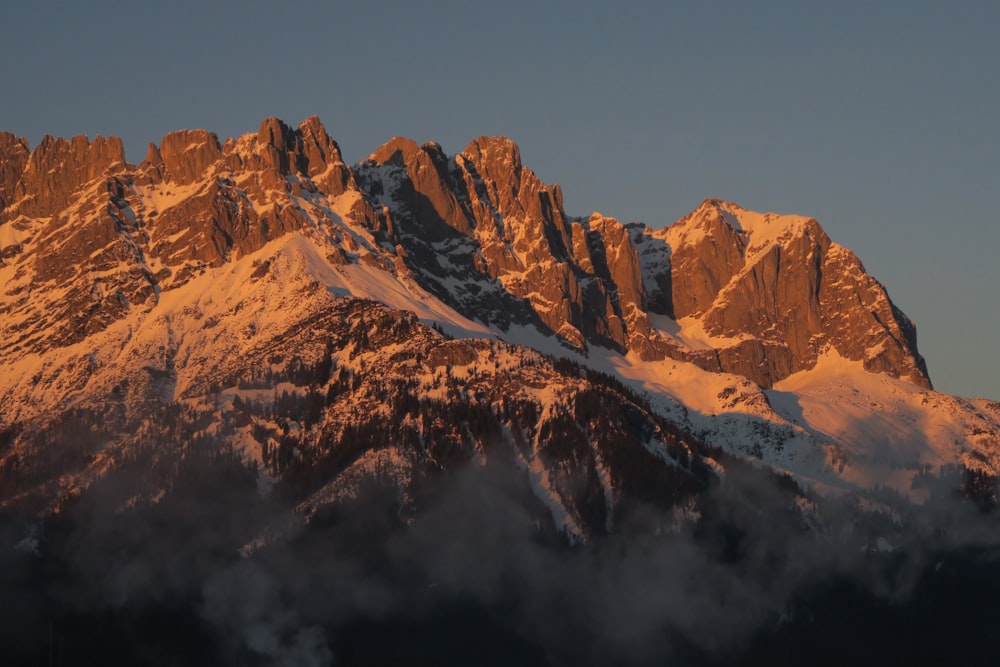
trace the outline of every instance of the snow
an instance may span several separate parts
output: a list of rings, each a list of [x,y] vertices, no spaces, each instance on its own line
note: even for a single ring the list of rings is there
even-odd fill
[[[743,273],[751,269],[773,246],[786,239],[803,232],[807,225],[816,221],[805,216],[754,212],[730,202],[708,200],[693,213],[667,228],[655,232],[654,236],[663,239],[673,248],[696,244],[702,241],[708,221],[719,217],[737,232],[746,235],[747,245],[745,253]]]
[[[614,527],[614,521],[613,512],[615,504],[615,495],[610,472],[603,460],[597,447],[592,447],[594,458],[595,471],[602,489],[604,495],[606,516],[605,523],[605,529],[610,533]]]
[[[672,360],[644,361],[632,353],[624,356],[609,350],[591,348],[589,358],[578,361],[615,375],[647,396],[653,408],[713,445],[791,474],[806,486],[825,493],[863,493],[884,485],[919,503],[926,499],[925,491],[912,488],[915,475],[927,465],[933,470],[959,461],[971,467],[998,467],[994,440],[999,434],[997,421],[968,402],[894,378],[864,370],[862,362],[845,359],[834,350],[826,351],[813,369],[796,373],[766,391],[740,376],[708,372],[686,362]]]
[[[554,488],[549,477],[549,472],[537,456],[526,463],[518,452],[517,456],[521,465],[527,468],[530,485],[536,497],[543,502],[549,510],[557,528],[563,532],[572,544],[579,543],[585,541],[585,534],[575,519],[566,509],[560,500],[557,492]]]
[[[389,481],[397,488],[401,490],[400,508],[412,501],[405,492],[413,475],[413,465],[411,459],[393,448],[366,451],[344,471],[313,494],[296,508],[296,513],[308,521],[324,506],[346,499],[356,498],[364,482],[373,478]]]
[[[0,224],[0,249],[21,244],[30,239],[34,234],[34,226],[25,218],[8,222],[4,224]]]
[[[582,363],[587,359],[574,350],[570,350],[555,337],[546,335],[533,326],[517,324],[512,324],[506,332],[498,331],[494,334],[505,342],[530,348],[544,354],[552,356],[569,358]]]
[[[205,187],[207,183],[197,180],[194,184],[180,185],[170,182],[147,186],[143,185],[132,186],[133,191],[147,215],[151,212],[161,213],[175,206],[200,193]]]
[[[761,255],[768,249],[782,240],[802,231],[808,223],[813,222],[810,218],[797,215],[783,215],[772,213],[760,213],[748,210],[731,203],[724,203],[723,208],[723,217],[735,228],[746,232],[749,237],[746,261],[748,266],[753,264],[756,257]]]
[[[147,367],[177,373],[155,389],[162,400],[183,400],[215,365],[258,351],[260,344],[337,298],[360,297],[409,312],[457,337],[495,338],[573,360],[612,374],[647,396],[654,409],[710,444],[792,475],[805,484],[824,491],[862,492],[884,484],[918,501],[922,497],[912,484],[918,470],[962,462],[972,467],[1000,469],[996,446],[1000,409],[989,401],[966,401],[864,370],[863,364],[827,350],[811,370],[798,372],[765,391],[741,376],[707,372],[685,361],[649,361],[591,346],[586,357],[531,326],[513,325],[504,333],[464,316],[419,285],[391,248],[385,251],[355,215],[364,198],[354,189],[334,198],[304,189],[300,195],[249,188],[253,174],[236,183],[247,185],[246,203],[261,213],[280,203],[298,207],[309,223],[303,229],[273,240],[256,251],[158,293],[155,303],[132,307],[121,319],[81,343],[29,353],[32,343],[1,348],[0,414],[5,422],[33,414],[42,407],[101,400],[123,373]],[[805,230],[811,218],[752,212],[730,203],[710,203],[666,230],[647,233],[644,228],[628,228],[637,248],[647,292],[655,291],[655,272],[668,270],[672,249],[702,240],[709,217],[718,215],[747,240],[744,273],[774,245]],[[7,290],[26,284],[36,293],[19,296],[6,314],[5,331],[20,327],[36,337],[47,335],[45,315],[69,295],[69,287],[39,288],[24,263],[0,267],[0,280]],[[436,278],[443,288],[456,295],[498,289],[497,282],[529,299],[542,312],[561,308],[530,288],[542,265],[534,264],[522,271],[502,271],[497,281]],[[693,351],[728,347],[743,338],[712,335],[697,317],[672,318],[649,314],[655,333]],[[143,216],[160,213],[202,193],[210,181],[192,184],[135,185],[133,207]],[[582,539],[582,530],[564,507],[538,455],[520,460],[536,493],[549,508],[557,524],[573,539]],[[31,241],[37,247],[49,241],[37,234],[44,229],[58,242],[63,231],[43,227],[48,221],[17,220],[0,225],[0,248]],[[392,206],[404,171],[389,165],[358,167],[363,178],[382,181],[384,193],[375,204]],[[354,473],[377,470],[406,477],[404,458],[387,452],[365,454]],[[70,221],[85,220],[106,193],[99,178],[65,212]],[[548,414],[562,399],[559,386],[522,387]],[[247,431],[239,431],[231,443],[250,460],[262,462],[260,447]],[[475,244],[464,241],[436,245],[445,266],[448,254],[471,252]],[[224,389],[218,409],[224,409],[237,396],[267,400],[250,390]],[[314,500],[318,504],[351,490],[348,475],[342,485],[323,490]],[[614,490],[598,455],[597,470],[609,507]],[[123,262],[113,269],[86,274],[89,279],[109,277],[134,267]],[[644,446],[668,460],[663,442],[648,441]],[[482,243],[497,243],[492,229],[474,232]],[[253,136],[238,139],[240,150],[253,151]],[[326,259],[338,247],[346,264]],[[157,270],[163,258],[149,257],[146,265]],[[188,232],[182,229],[165,239],[172,244]],[[577,340],[579,331],[561,328],[566,338]],[[518,228],[495,214],[502,238],[504,224]],[[427,394],[447,398],[444,386]],[[516,355],[506,355],[501,363],[516,364]],[[831,254],[850,252],[832,243]],[[507,243],[510,257],[523,261]]]
[[[649,313],[649,320],[654,329],[662,336],[675,341],[692,350],[707,350],[724,348],[735,344],[750,336],[742,335],[733,337],[713,335],[707,332],[701,319],[693,315],[675,320],[665,315]]]
[[[462,337],[493,337],[493,332],[485,326],[461,315],[455,310],[413,283],[396,279],[390,274],[363,264],[351,264],[333,268],[334,275],[329,276],[328,289],[339,296],[349,295],[379,301],[391,307],[414,312],[423,323],[438,323],[451,335]]]
[[[910,488],[914,475],[922,466],[929,465],[935,470],[944,465],[958,461],[970,461],[971,452],[988,445],[986,434],[990,431],[989,424],[961,406],[957,398],[924,389],[905,381],[864,371],[862,362],[846,360],[834,350],[828,350],[813,369],[795,374],[778,383],[767,393],[773,405],[787,418],[795,418],[805,422],[811,431],[839,444],[850,461],[843,474],[845,480],[868,488],[884,483],[911,497],[920,496]],[[969,437],[976,427],[983,431],[983,438]]]

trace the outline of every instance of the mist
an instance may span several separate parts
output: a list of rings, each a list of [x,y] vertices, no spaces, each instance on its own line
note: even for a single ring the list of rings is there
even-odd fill
[[[252,472],[222,459],[208,468],[185,474],[158,503],[130,507],[124,502],[134,486],[123,472],[100,481],[58,516],[43,520],[5,515],[2,527],[0,648],[18,664],[231,664],[311,667],[338,664],[687,664],[745,664],[815,633],[817,643],[834,639],[816,628],[829,613],[860,609],[886,622],[887,643],[930,603],[954,613],[969,599],[969,615],[988,619],[1000,606],[975,596],[976,589],[1000,591],[997,522],[992,511],[956,492],[961,479],[941,475],[928,505],[916,509],[886,494],[884,511],[861,513],[849,500],[813,498],[779,476],[736,463],[687,509],[687,521],[659,508],[633,504],[618,516],[613,532],[572,547],[556,530],[519,471],[509,466],[472,464],[437,477],[420,493],[413,515],[401,516],[398,489],[374,479],[353,500],[324,508],[306,524],[280,490],[261,498]],[[784,658],[789,665],[816,647],[805,644]],[[941,599],[944,586],[955,594]]]

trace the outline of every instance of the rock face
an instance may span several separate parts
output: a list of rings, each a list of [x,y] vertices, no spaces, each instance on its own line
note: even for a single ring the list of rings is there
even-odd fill
[[[927,470],[958,464],[986,476],[1000,473],[1000,414],[996,405],[933,393],[912,326],[852,253],[833,242],[810,218],[757,213],[713,199],[672,225],[658,230],[601,215],[569,216],[559,186],[545,184],[523,164],[517,146],[506,138],[480,137],[454,156],[437,145],[395,138],[352,168],[316,117],[293,128],[272,117],[251,133],[225,141],[199,130],[169,133],[138,166],[126,164],[119,140],[46,139],[33,150],[15,135],[0,135],[0,504],[70,495],[119,465],[159,458],[149,442],[183,443],[163,461],[209,443],[252,463],[271,482],[301,475],[303,513],[317,512],[361,483],[386,483],[408,508],[424,477],[460,465],[503,462],[567,537],[584,540],[612,529],[633,498],[671,508],[705,487],[720,451],[816,482],[865,489],[891,475],[892,489],[911,492]],[[575,359],[554,361],[526,347]],[[613,373],[642,396],[601,372]]]
[[[435,144],[394,138],[353,169],[343,162],[339,148],[315,116],[293,129],[275,117],[264,120],[257,132],[223,142],[206,130],[185,130],[167,134],[138,167],[127,165],[118,138],[45,139],[33,150],[13,134],[0,134],[0,242],[0,261],[5,268],[2,335],[20,352],[75,343],[121,319],[130,308],[147,306],[209,269],[257,252],[269,242],[297,231],[321,238],[334,265],[359,263],[381,267],[392,280],[412,280],[466,316],[505,332],[519,325],[533,328],[586,356],[595,345],[649,360],[668,358],[690,361],[705,369],[740,374],[765,387],[815,364],[818,355],[829,348],[869,369],[930,386],[913,327],[851,252],[832,242],[814,219],[751,212],[729,203],[711,199],[669,228],[653,230],[600,215],[569,217],[558,185],[547,185],[521,163],[519,148],[506,137],[480,137],[452,157]],[[48,284],[31,302],[22,297]]]
[[[713,476],[712,461],[702,459],[700,444],[655,414],[646,402],[613,379],[494,339],[452,339],[419,322],[416,315],[365,299],[333,297],[316,282],[311,267],[321,260],[306,242],[285,246],[257,265],[241,259],[231,268],[215,268],[209,280],[194,278],[145,314],[130,313],[128,332],[108,328],[87,335],[94,348],[83,355],[69,348],[58,369],[42,363],[20,387],[36,405],[76,396],[74,409],[58,416],[18,411],[9,392],[0,399],[0,413],[10,420],[0,426],[0,508],[25,507],[41,502],[56,508],[100,475],[125,469],[141,478],[144,457],[151,455],[158,462],[186,456],[204,440],[208,422],[217,445],[237,452],[258,471],[295,489],[301,515],[306,519],[355,495],[359,484],[376,482],[398,491],[400,517],[419,511],[421,487],[453,469],[491,465],[517,472],[531,510],[573,543],[610,532],[635,500],[667,510],[704,489]],[[162,488],[137,489],[136,503],[152,502]],[[13,375],[25,370],[15,363],[9,369]]]
[[[159,149],[151,144],[147,159],[151,168],[156,168],[161,179],[175,182],[181,185],[189,184],[200,178],[208,166],[221,157],[221,147],[215,134],[202,130],[189,131],[184,130],[167,134],[162,140]]]
[[[48,217],[58,213],[69,205],[77,189],[101,176],[119,171],[123,171],[126,167],[123,145],[118,137],[103,138],[99,134],[92,143],[86,136],[80,135],[67,140],[46,135],[38,146],[31,152],[15,187],[11,202],[16,204],[16,212],[27,217]]]
[[[883,287],[867,273],[854,253],[832,242],[815,220],[796,216],[761,215],[727,202],[707,200],[694,212],[668,228],[652,233],[671,247],[671,286],[674,317],[690,321],[715,341],[721,369],[749,377],[766,386],[815,364],[818,354],[830,346],[847,359],[863,361],[866,369],[905,378],[923,387],[931,387],[924,360],[916,351],[916,332],[913,323],[892,303]]]
[[[691,361],[706,369],[743,374],[765,387],[814,364],[818,354],[830,345],[846,358],[864,361],[867,368],[930,386],[923,360],[916,349],[915,329],[851,252],[831,242],[815,220],[794,216],[762,215],[713,199],[667,229],[652,231],[640,225],[626,226],[596,213],[588,218],[571,218],[565,213],[559,186],[547,186],[522,165],[517,147],[504,138],[479,138],[451,160],[437,147],[395,138],[358,167],[359,181],[390,212],[393,244],[407,250],[407,264],[437,294],[468,315],[505,326],[512,322],[533,324],[557,335],[566,345],[586,351],[589,344],[637,353],[642,359],[673,358]],[[650,313],[685,321],[679,332],[652,326]]]
[[[30,664],[53,642],[100,656],[125,656],[117,629],[170,628],[135,641],[136,663],[148,662],[149,646],[183,645],[177,664],[331,663],[321,639],[359,637],[345,658],[370,661],[371,640],[405,626],[419,634],[441,625],[527,649],[508,662],[645,664],[689,655],[719,656],[719,630],[737,609],[736,625],[774,620],[840,573],[858,571],[882,593],[907,561],[896,556],[917,541],[932,545],[913,562],[941,563],[943,546],[982,532],[1000,480],[1000,403],[932,392],[911,324],[851,252],[832,242],[813,219],[753,212],[713,199],[665,230],[566,213],[561,192],[523,167],[517,146],[505,138],[481,137],[452,157],[439,146],[396,138],[351,168],[317,118],[294,127],[267,118],[256,132],[225,141],[199,130],[169,133],[138,166],[126,164],[117,139],[47,139],[33,150],[15,135],[0,134],[0,549],[9,613],[28,640],[0,649],[7,663]],[[559,643],[606,625],[612,630],[565,653],[523,641],[529,625]],[[583,590],[577,624],[548,617]],[[609,609],[625,620],[653,619],[646,634],[606,622]],[[976,500],[976,521],[960,514],[954,490]],[[969,526],[953,534],[934,517]],[[668,647],[660,660],[646,645]],[[711,603],[693,623],[690,611]]]
[[[418,145],[405,139],[395,139],[375,152],[358,169],[360,183],[390,212],[393,244],[406,248],[410,267],[425,278],[433,291],[460,309],[505,328],[511,324],[532,324],[558,336],[565,344],[585,351],[589,342],[623,351],[628,348],[631,324],[645,325],[645,292],[635,248],[625,228],[617,221],[595,214],[588,219],[571,218],[565,214],[560,187],[547,185],[522,164],[517,146],[504,137],[480,137],[451,159],[435,144]]]
[[[30,155],[27,140],[7,132],[0,132],[0,212],[4,209],[13,197],[15,188],[20,180]]]

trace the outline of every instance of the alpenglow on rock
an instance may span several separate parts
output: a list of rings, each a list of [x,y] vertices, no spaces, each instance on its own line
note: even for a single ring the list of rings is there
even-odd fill
[[[37,148],[13,134],[0,134],[0,485],[11,502],[27,493],[66,493],[145,450],[158,419],[184,421],[193,438],[222,433],[217,442],[278,475],[293,458],[334,456],[332,480],[359,457],[382,471],[384,453],[358,445],[359,420],[383,419],[384,446],[405,430],[410,445],[440,440],[438,453],[406,452],[403,460],[446,468],[450,443],[467,459],[492,442],[508,454],[557,522],[582,539],[617,515],[618,490],[634,483],[661,492],[634,476],[638,467],[672,479],[673,475],[645,464],[647,453],[688,480],[691,461],[656,444],[706,446],[707,461],[715,450],[753,459],[815,487],[867,489],[887,483],[903,494],[921,494],[917,476],[956,463],[990,476],[1000,471],[1000,406],[984,399],[970,401],[933,392],[911,323],[850,251],[835,244],[812,218],[755,213],[713,198],[665,229],[567,213],[560,186],[545,184],[522,163],[518,147],[506,137],[480,137],[453,156],[436,144],[395,138],[352,167],[315,116],[294,128],[270,117],[254,132],[226,141],[205,130],[172,131],[132,166],[117,139],[45,139]],[[499,339],[511,349],[460,345],[444,345],[446,337]],[[630,442],[618,469],[612,442]],[[595,372],[617,378],[607,397]],[[431,361],[441,344],[459,356]],[[432,325],[447,336],[424,346]],[[568,461],[580,477],[558,481]],[[546,454],[557,440],[580,446]],[[447,413],[459,420],[445,429],[435,420]],[[590,418],[605,413],[616,425],[606,428]],[[536,352],[573,359],[568,367]],[[425,401],[449,404],[439,415]]]
[[[338,147],[315,116],[293,129],[274,117],[264,121],[258,132],[222,142],[204,129],[169,133],[138,167],[126,163],[120,139],[46,139],[29,153],[26,140],[1,134],[0,217],[3,263],[12,269],[0,313],[11,354],[73,343],[119,319],[130,307],[146,307],[206,269],[252,253],[285,234],[306,230],[321,237],[335,263],[364,262],[421,285],[466,316],[507,331],[512,325],[528,325],[585,354],[595,345],[652,359],[667,357],[690,361],[705,369],[741,374],[766,387],[795,372],[812,367],[821,352],[830,346],[845,358],[863,361],[866,368],[930,386],[925,364],[916,347],[915,328],[850,251],[830,241],[815,219],[755,213],[719,200],[706,200],[697,210],[667,228],[652,230],[638,223],[626,225],[597,213],[582,218],[567,215],[559,185],[547,185],[522,164],[518,147],[506,137],[480,137],[452,157],[436,145],[395,138],[353,168],[344,163]],[[19,298],[32,282],[53,286],[36,298],[49,302],[44,309]]]
[[[454,632],[513,648],[500,662],[652,664],[687,659],[746,663],[725,647],[744,635],[760,656],[774,654],[763,626],[797,611],[775,634],[802,628],[824,648],[816,629],[848,602],[881,611],[897,589],[936,610],[937,590],[953,602],[951,576],[985,552],[962,535],[993,544],[1000,463],[1000,402],[946,395],[931,388],[912,325],[851,252],[835,244],[811,218],[757,213],[714,198],[663,230],[602,215],[569,216],[559,186],[542,183],[506,137],[480,137],[452,156],[439,145],[395,138],[352,167],[315,116],[295,128],[271,117],[255,132],[226,141],[205,130],[172,131],[132,166],[115,138],[28,141],[0,132],[0,544],[9,608],[0,653],[13,665],[65,648],[87,664],[148,662],[149,647],[178,646],[176,664],[330,664],[325,637],[338,649],[336,664],[371,663],[370,647],[399,630],[419,641],[394,644],[382,663],[427,653],[418,637],[453,645]],[[914,616],[907,606],[889,605],[888,620]],[[577,618],[551,620],[554,600]]]

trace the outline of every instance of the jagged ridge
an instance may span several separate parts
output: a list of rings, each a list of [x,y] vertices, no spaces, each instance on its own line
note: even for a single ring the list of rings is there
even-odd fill
[[[28,155],[26,142],[6,133],[0,140],[5,166],[0,201],[11,200],[0,213],[0,255],[5,263],[18,266],[6,294],[15,298],[31,283],[54,283],[70,292],[62,306],[52,303],[61,332],[50,341],[74,342],[122,317],[127,304],[141,305],[161,290],[179,285],[205,269],[258,250],[269,241],[296,230],[310,229],[325,236],[336,262],[364,261],[402,272],[470,318],[507,330],[513,324],[530,325],[585,353],[591,344],[634,353],[645,359],[681,358],[707,369],[745,375],[764,387],[811,366],[827,346],[849,359],[863,360],[867,368],[931,386],[924,362],[917,350],[915,328],[851,252],[831,242],[816,221],[795,216],[761,215],[712,199],[667,229],[654,230],[595,214],[583,219],[566,215],[560,187],[546,185],[521,163],[518,147],[506,137],[481,137],[451,158],[437,145],[395,138],[353,169],[344,164],[337,146],[314,116],[294,130],[275,118],[264,120],[259,131],[221,144],[214,134],[199,130],[170,133],[137,168],[126,164],[118,139],[46,139]],[[40,344],[50,322],[15,317],[9,299],[4,306],[15,346],[26,351]],[[338,223],[363,232],[337,232]]]
[[[921,435],[927,451],[906,458],[900,489],[926,465],[962,461],[988,472],[996,469],[996,420],[990,405],[961,403],[932,394],[911,324],[850,252],[832,242],[813,219],[754,213],[720,200],[707,200],[692,214],[660,231],[596,214],[583,219],[566,215],[559,187],[546,185],[521,163],[518,147],[507,139],[482,137],[451,158],[439,146],[395,138],[354,168],[344,164],[338,147],[314,117],[294,129],[275,119],[265,120],[258,132],[222,142],[206,131],[184,131],[168,134],[138,167],[124,163],[115,140],[48,140],[30,153],[26,142],[5,134],[0,143],[8,156],[4,193],[20,193],[0,210],[2,377],[0,388],[0,424],[17,443],[25,426],[72,408],[122,402],[136,416],[153,400],[168,404],[205,397],[209,377],[231,377],[243,359],[260,360],[291,331],[324,324],[323,315],[342,296],[372,298],[462,336],[493,337],[567,355],[618,375],[653,395],[656,412],[712,444],[822,484],[845,479],[864,489],[894,455],[869,436],[802,413],[812,387],[798,379],[793,401],[782,385],[827,358],[905,380],[872,388],[870,405],[897,405],[899,431],[909,433],[905,420],[942,425]],[[44,169],[81,185],[50,193],[35,173]]]

